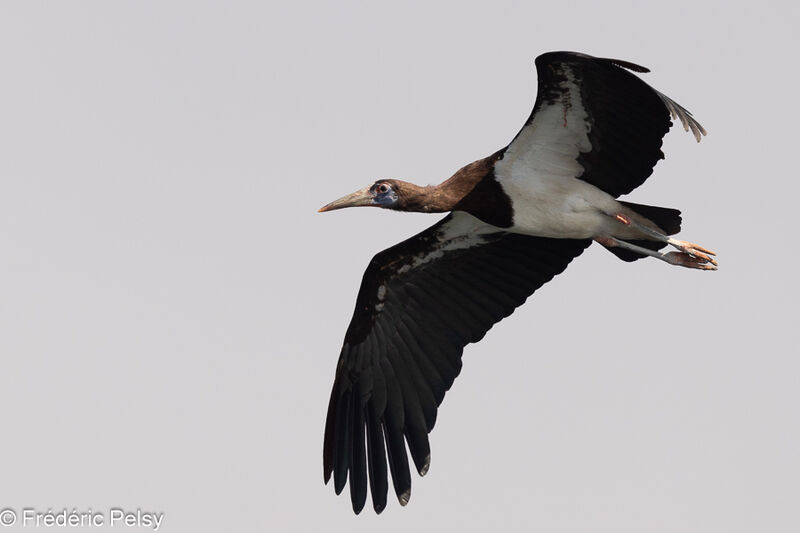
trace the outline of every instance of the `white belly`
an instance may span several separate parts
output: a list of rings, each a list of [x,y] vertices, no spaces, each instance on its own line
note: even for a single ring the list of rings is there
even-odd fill
[[[539,110],[534,121],[522,129],[506,150],[502,158],[495,163],[495,177],[511,200],[514,211],[512,231],[538,236],[562,238],[587,238],[607,232],[614,223],[613,217],[622,207],[612,196],[577,178],[585,171],[578,161],[579,154],[593,149],[587,133],[591,127],[588,116],[582,106],[578,87],[574,83],[571,73],[567,71],[567,86],[574,95],[561,105],[548,105]]]
[[[543,237],[564,238],[588,238],[613,231],[616,225],[614,219],[606,213],[618,213],[622,207],[612,196],[577,178],[564,176],[557,176],[546,173],[538,173],[534,176],[517,175],[505,180],[498,179],[502,187],[511,199],[514,212],[513,225],[510,231]]]

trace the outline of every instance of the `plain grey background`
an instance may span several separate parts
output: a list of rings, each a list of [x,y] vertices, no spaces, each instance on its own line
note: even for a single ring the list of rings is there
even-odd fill
[[[0,507],[107,511],[111,506],[165,512],[163,531],[442,531],[785,532],[800,530],[800,365],[797,353],[797,64],[797,4],[788,2],[610,2],[87,2],[3,2],[0,6],[0,400],[2,418]],[[464,355],[464,370],[444,401],[432,439],[432,466],[426,478],[414,477],[411,503],[403,509],[391,498],[385,514],[353,516],[348,499],[322,484],[321,444],[325,412],[339,349],[363,270],[373,254],[432,224],[439,217],[356,210],[317,215],[316,208],[381,176],[437,184],[463,165],[503,147],[524,123],[536,95],[535,55],[558,48],[629,60],[652,68],[645,80],[689,109],[710,132],[699,145],[678,126],[664,139],[667,158],[630,200],[683,209],[683,237],[718,251],[721,267],[715,274],[676,268],[651,260],[627,265],[599,247],[591,249]]]

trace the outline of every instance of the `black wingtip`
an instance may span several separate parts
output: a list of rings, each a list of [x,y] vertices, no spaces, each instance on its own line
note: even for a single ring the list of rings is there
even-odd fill
[[[418,470],[419,475],[421,476],[425,476],[428,471],[430,467],[430,463],[431,457],[429,453],[425,458],[424,462]]]
[[[409,502],[411,494],[411,490],[409,487],[407,490],[399,494],[398,495],[398,499],[401,506],[406,506]]]
[[[342,481],[336,480],[335,480],[334,484],[335,494],[338,495],[342,492],[346,484],[346,477],[345,477],[340,480]]]
[[[376,514],[378,514],[378,515],[382,513],[386,506],[386,502],[378,503],[380,502],[373,502],[373,508]]]

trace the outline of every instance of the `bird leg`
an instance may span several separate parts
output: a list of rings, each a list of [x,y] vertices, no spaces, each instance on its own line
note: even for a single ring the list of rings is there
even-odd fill
[[[664,261],[670,264],[675,265],[703,270],[717,270],[717,261],[703,253],[697,252],[696,248],[688,248],[679,252],[663,252],[651,250],[613,237],[606,236],[594,237],[595,241],[607,247],[619,247]],[[704,248],[700,248],[708,252],[713,255],[714,254]]]
[[[672,253],[665,253],[655,252],[661,257],[670,256],[674,259],[666,261],[671,263],[692,268],[697,268],[694,264],[709,264],[715,267],[719,264],[712,256],[717,256],[714,252],[697,244],[672,238],[654,229],[637,222],[627,215],[618,213],[613,216],[617,221],[634,228],[651,237],[662,242],[665,242],[681,251],[682,253],[670,252]],[[685,258],[687,254],[692,260],[690,261]],[[696,258],[701,261],[695,261]]]
[[[692,242],[675,239],[661,232],[637,222],[627,215],[621,213],[617,213],[613,215],[615,219],[630,227],[634,228],[655,239],[673,246],[679,250],[684,254],[688,254],[692,258],[701,260],[698,264],[710,264],[717,267],[717,260],[712,257],[718,255],[709,249]],[[676,263],[670,263],[693,268],[699,268],[692,265],[697,264],[697,261],[691,261],[691,265],[685,264],[687,261],[682,258]],[[672,257],[679,257],[677,254]],[[670,255],[662,253],[661,255]]]

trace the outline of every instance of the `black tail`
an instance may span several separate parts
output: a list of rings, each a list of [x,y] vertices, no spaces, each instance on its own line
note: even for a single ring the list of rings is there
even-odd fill
[[[627,202],[619,202],[624,206],[642,216],[652,221],[668,235],[672,235],[680,232],[681,220],[680,211],[675,209],[644,205]],[[628,250],[616,247],[605,247],[611,252],[624,261],[631,262],[648,256]],[[644,240],[633,240],[628,242],[632,244],[656,251],[664,247],[668,244],[660,241]]]
[[[626,202],[619,202],[624,206],[652,221],[657,225],[668,235],[676,234],[680,231],[681,223],[681,212],[676,209],[651,206]]]

